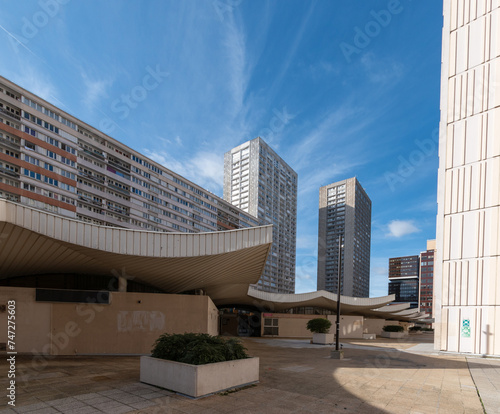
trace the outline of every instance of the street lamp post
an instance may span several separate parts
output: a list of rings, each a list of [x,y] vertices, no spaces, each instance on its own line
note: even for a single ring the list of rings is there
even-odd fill
[[[338,273],[337,296],[337,306],[336,329],[336,345],[335,350],[331,350],[331,358],[336,359],[343,359],[343,350],[340,350],[339,344],[340,328],[340,311],[341,305],[340,301],[341,281],[341,275],[342,253],[342,234],[339,234],[338,245],[339,252],[338,255]]]
[[[342,248],[342,235],[339,234],[338,247],[338,273],[337,296],[337,306],[336,329],[336,351],[339,351],[339,344],[340,322],[340,303],[341,281],[341,270]]]

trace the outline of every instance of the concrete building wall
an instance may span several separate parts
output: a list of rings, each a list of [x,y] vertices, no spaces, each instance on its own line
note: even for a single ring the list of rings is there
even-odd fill
[[[0,292],[0,303],[5,304],[10,300],[16,300],[16,352],[52,355],[105,354],[149,354],[156,339],[163,333],[182,333],[186,332],[207,333],[214,335],[218,334],[218,310],[208,296],[173,295],[142,293],[130,293],[110,292],[111,299],[109,305],[69,303],[41,303],[35,301],[35,288],[3,288]],[[7,329],[0,331],[0,343],[7,341]],[[6,313],[0,313],[1,326],[6,326],[6,317]]]
[[[384,326],[393,324],[397,324],[397,321],[396,323],[382,319],[373,319],[365,318],[363,321],[363,333],[369,333],[369,334],[373,333],[377,335],[381,335]]]
[[[448,351],[500,355],[500,260],[500,190],[499,186],[500,166],[500,2],[494,0],[480,1],[444,0],[444,19],[442,59],[440,139],[439,146],[438,201],[434,296],[435,328],[435,348]]]
[[[312,319],[321,318],[321,317],[326,318],[332,322],[332,326],[330,329],[330,333],[335,333],[335,329],[336,315],[323,315],[288,314],[271,313],[267,314],[263,314],[262,317],[274,319],[278,319],[279,334],[275,337],[311,338],[312,334],[306,327],[308,321]],[[340,338],[362,338],[363,328],[363,316],[353,316],[341,315],[340,328]],[[264,324],[262,324],[262,331],[261,335],[264,336]]]
[[[17,352],[31,352],[35,349],[42,353],[44,349],[48,354],[50,351],[50,338],[52,305],[45,303],[35,303],[35,289],[21,288],[12,288],[2,287],[0,290],[0,305],[7,305],[8,301],[15,300],[15,320],[16,324],[15,337],[15,346]],[[0,343],[7,343],[7,312],[0,312]]]

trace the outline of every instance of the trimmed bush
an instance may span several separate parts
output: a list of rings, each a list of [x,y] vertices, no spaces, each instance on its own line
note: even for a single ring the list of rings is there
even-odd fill
[[[410,327],[409,330],[410,332],[414,332],[421,331],[422,329],[422,327],[420,326],[412,326],[414,327]]]
[[[402,326],[398,325],[387,325],[383,327],[383,331],[388,332],[403,332],[404,330],[404,328]]]
[[[249,358],[244,347],[237,338],[223,339],[222,337],[205,334],[186,333],[184,334],[163,334],[156,340],[152,350],[152,357],[195,365],[199,365],[241,359]]]
[[[422,331],[427,332],[434,332],[434,329],[432,328],[422,328]]]
[[[308,330],[314,333],[321,333],[323,334],[328,333],[330,328],[332,324],[328,319],[324,318],[317,318],[308,321],[306,326]]]

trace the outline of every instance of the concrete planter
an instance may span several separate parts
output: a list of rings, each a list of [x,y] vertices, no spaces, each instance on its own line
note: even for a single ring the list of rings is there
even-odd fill
[[[333,334],[327,333],[328,334],[317,333],[313,333],[313,344],[320,344],[324,345],[333,344],[335,335],[332,333]]]
[[[383,331],[381,334],[382,337],[394,339],[400,339],[405,337],[406,336],[404,332],[387,332]]]
[[[259,358],[250,358],[203,365],[194,365],[154,358],[147,356],[142,356],[140,360],[140,381],[152,385],[167,389],[196,398],[204,396],[231,388],[251,384],[259,381]]]
[[[363,334],[363,339],[371,340],[375,340],[376,338],[376,334],[372,333],[365,333],[367,334]]]

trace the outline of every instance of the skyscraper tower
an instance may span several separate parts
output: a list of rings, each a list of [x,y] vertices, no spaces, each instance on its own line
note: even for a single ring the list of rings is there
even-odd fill
[[[296,230],[297,206],[297,173],[274,151],[259,137],[242,144],[225,153],[224,162],[224,199],[248,213],[258,218],[260,224],[273,224],[273,244],[262,276],[258,283],[257,288],[265,291],[281,293],[295,293]]]
[[[356,178],[350,178],[320,188],[319,205],[318,250],[318,265],[317,286],[318,290],[326,290],[337,294],[338,272],[338,243],[339,235],[342,235],[344,244],[341,267],[343,273],[340,293],[347,296],[360,297],[369,297],[370,263],[371,217],[371,201],[366,193]]]

